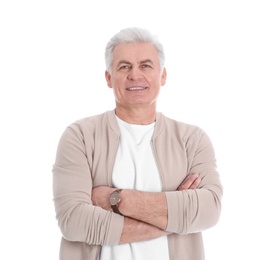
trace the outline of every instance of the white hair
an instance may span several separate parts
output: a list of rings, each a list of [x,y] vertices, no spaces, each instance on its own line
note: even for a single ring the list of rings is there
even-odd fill
[[[156,36],[152,34],[148,31],[148,30],[140,28],[135,27],[131,28],[127,28],[122,30],[113,36],[109,42],[107,43],[105,51],[105,56],[106,70],[111,73],[111,68],[113,57],[113,51],[116,46],[117,45],[123,43],[152,43],[156,49],[158,53],[161,71],[163,70],[165,63],[165,56],[162,44],[161,44]]]

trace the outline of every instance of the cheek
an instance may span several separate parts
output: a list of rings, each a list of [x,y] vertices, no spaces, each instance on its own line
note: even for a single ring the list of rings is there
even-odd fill
[[[151,77],[150,81],[152,85],[156,85],[154,86],[159,87],[161,86],[163,82],[161,77],[159,76],[161,75],[153,75],[153,77]]]
[[[120,86],[124,84],[125,80],[126,79],[122,76],[115,76],[112,81],[112,86]]]
[[[119,97],[122,96],[125,89],[125,85],[123,80],[120,78],[114,78],[114,79],[111,84],[112,84],[113,91],[115,95],[115,96]]]

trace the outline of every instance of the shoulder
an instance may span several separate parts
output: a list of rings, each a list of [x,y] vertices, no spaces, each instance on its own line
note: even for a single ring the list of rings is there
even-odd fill
[[[71,139],[77,140],[78,139],[82,140],[86,138],[93,138],[99,131],[105,127],[106,129],[108,114],[112,111],[108,111],[101,114],[99,114],[79,119],[73,122],[66,127],[62,134],[62,139],[68,140]]]
[[[159,113],[159,119],[162,126],[161,127],[167,132],[174,133],[178,135],[181,135],[182,138],[187,138],[190,136],[196,136],[198,137],[204,134],[205,133],[203,129],[196,125],[194,125],[183,122],[170,118],[166,116],[161,113]]]
[[[172,119],[163,115],[161,115],[163,123],[163,135],[166,139],[170,136],[175,142],[179,142],[184,144],[187,147],[200,147],[200,149],[207,147],[212,147],[212,143],[207,133],[200,127],[199,126],[186,123]]]

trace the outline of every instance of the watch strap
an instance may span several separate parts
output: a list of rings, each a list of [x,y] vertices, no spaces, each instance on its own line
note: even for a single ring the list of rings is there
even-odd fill
[[[118,214],[122,215],[119,210],[118,207],[118,203],[117,205],[113,205],[111,206],[113,210],[113,212]]]

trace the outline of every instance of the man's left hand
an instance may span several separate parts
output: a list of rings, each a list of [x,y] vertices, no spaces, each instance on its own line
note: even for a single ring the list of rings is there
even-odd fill
[[[92,201],[93,205],[98,206],[106,210],[111,211],[112,211],[111,206],[109,200],[110,194],[117,188],[112,188],[105,186],[98,186],[92,189]]]

